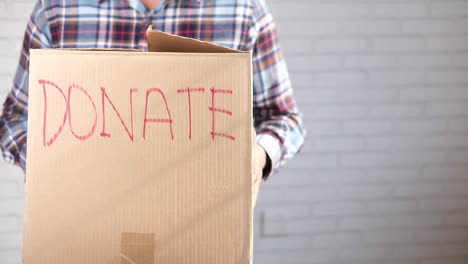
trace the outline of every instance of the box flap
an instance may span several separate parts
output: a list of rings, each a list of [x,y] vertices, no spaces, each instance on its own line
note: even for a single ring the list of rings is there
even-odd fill
[[[232,49],[211,43],[198,40],[175,35],[167,33],[157,30],[153,30],[152,26],[150,25],[147,30],[148,51],[153,52],[172,52],[195,53],[247,53],[249,52]]]

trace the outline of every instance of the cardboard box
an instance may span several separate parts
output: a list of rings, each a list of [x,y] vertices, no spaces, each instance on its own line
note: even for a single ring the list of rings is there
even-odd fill
[[[250,263],[252,255],[252,203],[251,152],[252,100],[251,53],[232,50],[216,45],[149,30],[147,34],[150,52],[113,50],[31,50],[29,96],[28,151],[23,259],[23,264],[151,264],[155,263],[174,264],[234,264]]]

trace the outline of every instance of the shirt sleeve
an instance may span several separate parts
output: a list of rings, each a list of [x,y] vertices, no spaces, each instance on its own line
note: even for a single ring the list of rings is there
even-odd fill
[[[26,148],[28,101],[29,56],[29,50],[34,49],[50,47],[50,32],[46,15],[42,6],[41,1],[37,1],[28,23],[23,40],[19,63],[14,80],[13,86],[4,103],[2,114],[0,118],[0,149],[6,161],[21,166],[25,171],[26,161]]]
[[[303,126],[302,116],[293,97],[293,91],[287,68],[280,46],[273,17],[267,8],[264,0],[253,0],[253,25],[251,34],[253,46],[253,111],[255,126],[257,133],[257,143],[263,147],[269,157],[271,169],[264,171],[264,179],[269,176],[278,172],[279,168],[283,165],[299,151],[303,144],[305,135],[305,130]]]

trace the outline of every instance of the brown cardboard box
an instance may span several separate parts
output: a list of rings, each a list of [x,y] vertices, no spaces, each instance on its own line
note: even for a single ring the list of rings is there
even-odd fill
[[[110,50],[32,50],[30,63],[28,152],[23,264],[209,264],[250,263],[252,254],[251,143],[252,110],[251,85],[251,53],[239,52],[211,44],[148,30],[149,52]]]

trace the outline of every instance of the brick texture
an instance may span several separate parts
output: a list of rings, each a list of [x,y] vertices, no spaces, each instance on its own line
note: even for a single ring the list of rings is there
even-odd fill
[[[264,184],[255,215],[255,264],[467,264],[468,259],[468,3],[464,0],[288,0],[267,0],[276,20],[298,101],[302,109],[309,134],[301,154],[280,173]],[[20,170],[0,162],[0,264],[21,264],[21,239],[23,212],[23,176]],[[26,20],[34,0],[0,0],[0,54],[3,62],[0,67],[0,98],[2,102],[10,87]]]

